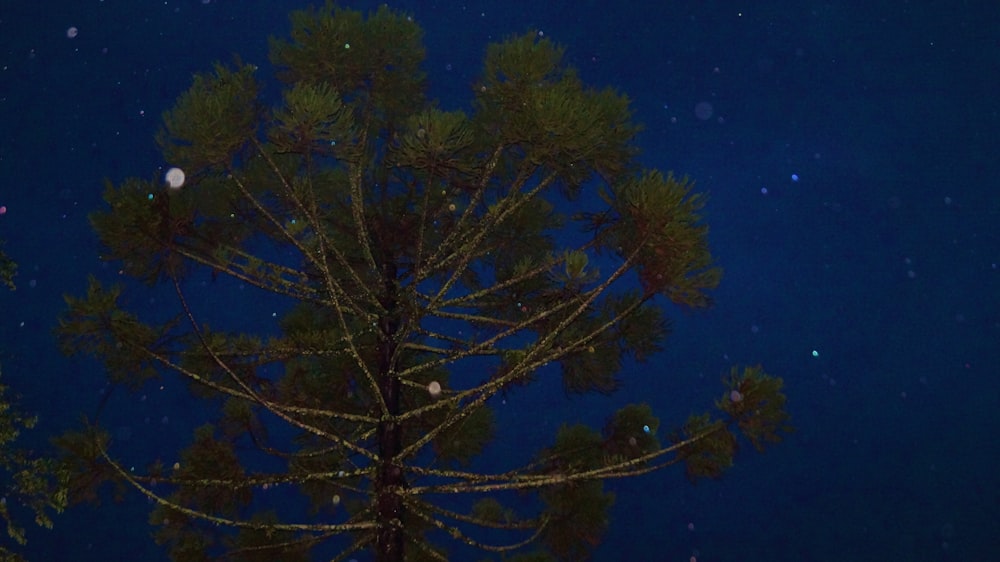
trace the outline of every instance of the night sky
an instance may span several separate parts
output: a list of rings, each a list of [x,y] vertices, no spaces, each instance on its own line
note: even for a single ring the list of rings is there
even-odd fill
[[[674,330],[663,353],[622,373],[623,389],[612,398],[565,398],[557,380],[512,395],[498,413],[501,427],[493,455],[549,439],[560,423],[582,421],[599,427],[617,405],[645,400],[668,428],[720,396],[720,379],[735,364],[759,364],[783,379],[796,432],[761,456],[745,448],[722,480],[689,485],[679,467],[608,485],[617,495],[610,532],[593,557],[599,561],[920,561],[1000,559],[1000,421],[1000,109],[1000,6],[994,2],[591,2],[391,2],[424,27],[430,92],[443,109],[468,109],[487,44],[531,29],[566,47],[565,60],[593,87],[613,87],[631,98],[644,166],[689,176],[710,198],[705,212],[713,253],[726,272],[710,310],[691,312],[669,308]],[[41,417],[39,427],[24,436],[22,446],[44,450],[49,437],[93,415],[109,387],[98,363],[61,355],[52,332],[67,294],[82,295],[89,275],[116,282],[116,264],[103,262],[86,214],[102,208],[104,180],[162,177],[167,168],[153,141],[162,114],[191,83],[191,75],[239,55],[270,79],[267,37],[288,35],[288,11],[308,5],[302,2],[215,0],[3,0],[0,8],[0,238],[19,267],[16,291],[0,290],[0,360],[4,383],[21,396],[20,407]],[[146,499],[132,493],[124,503],[77,507],[56,520],[54,531],[31,531],[25,553],[32,560],[164,560],[151,540]],[[167,378],[134,395],[115,390],[101,418],[115,437],[115,454],[139,466],[188,442],[190,428],[203,422],[179,380]],[[240,287],[206,284],[203,301],[243,330],[274,324],[269,303],[233,310]],[[133,306],[155,312],[169,300],[132,284],[127,294]],[[346,2],[347,7],[371,10],[376,2]]]

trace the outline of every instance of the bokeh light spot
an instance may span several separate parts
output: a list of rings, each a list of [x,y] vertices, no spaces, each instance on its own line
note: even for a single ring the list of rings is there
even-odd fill
[[[173,167],[168,170],[165,175],[165,180],[170,188],[174,189],[178,189],[184,185],[185,179],[185,175],[184,171],[177,167]]]

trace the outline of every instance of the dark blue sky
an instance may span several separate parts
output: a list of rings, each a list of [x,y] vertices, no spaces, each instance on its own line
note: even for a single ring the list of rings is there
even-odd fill
[[[679,422],[719,393],[718,379],[735,363],[759,363],[784,379],[797,432],[765,455],[743,454],[722,481],[689,486],[679,469],[610,485],[618,495],[611,529],[595,560],[733,561],[970,560],[1000,559],[1000,444],[996,412],[1000,402],[1000,132],[1000,8],[992,2],[496,2],[417,2],[390,3],[410,13],[425,28],[431,93],[446,108],[469,109],[469,92],[488,42],[534,28],[567,48],[566,58],[590,85],[615,87],[630,96],[641,133],[642,164],[689,176],[711,197],[706,213],[714,253],[726,272],[713,309],[696,314],[671,311],[675,330],[666,350],[647,365],[624,373],[625,386],[610,404],[648,400],[665,427]],[[267,70],[266,37],[288,33],[287,12],[307,3],[221,0],[7,2],[0,9],[0,206],[0,237],[20,267],[17,292],[0,291],[0,357],[5,382],[23,395],[21,406],[42,416],[41,427],[27,439],[68,427],[95,409],[106,386],[97,365],[60,356],[51,333],[66,293],[80,294],[90,273],[110,277],[85,217],[100,206],[104,179],[160,177],[165,167],[152,140],[161,114],[188,85],[192,74],[236,53]],[[83,507],[56,521],[55,531],[31,534],[33,560],[150,559],[145,500],[134,498],[122,506]],[[137,463],[187,439],[184,396],[159,397],[152,388],[146,397],[123,398],[108,420]],[[567,417],[599,424],[611,407],[590,399],[567,402],[526,394],[521,403],[551,408],[542,418],[511,402],[500,438],[544,440]],[[369,9],[373,2],[353,2],[346,6]]]

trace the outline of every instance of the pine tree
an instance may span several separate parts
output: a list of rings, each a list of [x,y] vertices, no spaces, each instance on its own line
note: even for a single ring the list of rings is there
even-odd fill
[[[31,517],[40,528],[53,529],[53,516],[62,512],[68,504],[68,482],[70,475],[63,465],[55,459],[43,456],[24,446],[22,432],[36,429],[38,417],[26,414],[18,408],[17,398],[6,384],[0,384],[0,518],[5,524],[6,534],[18,547],[0,545],[0,562],[22,562],[26,560],[17,549],[23,550],[28,541],[23,521]],[[17,266],[0,248],[0,280],[12,291],[17,290],[14,282]]]
[[[449,549],[475,547],[510,560],[584,560],[606,531],[612,498],[602,483],[684,462],[689,478],[716,477],[733,462],[739,430],[759,449],[788,428],[780,380],[755,367],[733,370],[714,414],[695,415],[660,440],[659,422],[648,405],[635,404],[610,413],[603,429],[567,424],[527,462],[486,472],[469,468],[494,439],[494,408],[504,394],[544,376],[560,376],[566,394],[613,393],[624,361],[644,361],[658,350],[667,333],[664,304],[703,308],[718,278],[699,213],[705,201],[687,180],[638,167],[628,100],[614,91],[589,89],[561,60],[563,49],[532,33],[489,46],[470,112],[440,110],[426,98],[421,31],[412,19],[383,7],[368,16],[328,6],[292,14],[291,39],[270,41],[282,98],[266,102],[255,66],[238,62],[198,76],[167,114],[158,138],[165,160],[184,172],[183,188],[166,188],[160,179],[131,179],[105,189],[106,209],[91,216],[93,227],[122,273],[151,285],[167,285],[176,296],[177,316],[158,323],[122,308],[122,286],[106,287],[92,278],[85,297],[70,297],[58,331],[66,352],[91,354],[103,360],[112,381],[136,390],[157,377],[182,377],[218,421],[198,429],[177,464],[155,460],[141,476],[116,463],[107,433],[95,425],[60,439],[76,463],[75,495],[92,498],[105,480],[131,485],[156,502],[157,537],[177,560],[203,560],[226,552],[231,560],[306,560],[333,541],[340,561],[366,549],[379,561],[447,560]],[[208,276],[234,278],[256,291],[280,296],[289,304],[275,335],[210,329],[211,309],[189,304]],[[264,491],[279,486],[309,498],[313,515],[290,522]]]

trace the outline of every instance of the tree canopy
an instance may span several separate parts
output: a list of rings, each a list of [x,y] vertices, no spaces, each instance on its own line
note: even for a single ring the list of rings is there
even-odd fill
[[[176,313],[168,318],[126,306],[129,287],[91,281],[85,295],[68,299],[58,332],[65,350],[101,358],[111,381],[135,390],[164,376],[189,381],[192,404],[216,412],[215,422],[197,429],[177,462],[154,458],[142,474],[117,463],[110,437],[97,423],[59,439],[75,465],[74,498],[94,498],[107,480],[133,487],[155,502],[156,537],[176,560],[306,560],[320,553],[339,561],[366,549],[379,561],[446,560],[453,549],[472,547],[507,560],[585,560],[606,531],[612,497],[602,482],[683,463],[690,478],[715,477],[731,464],[741,432],[758,450],[788,429],[781,383],[758,367],[734,368],[715,407],[666,432],[646,403],[609,411],[603,428],[565,424],[527,461],[485,471],[474,462],[494,442],[495,407],[504,394],[544,377],[558,376],[567,395],[615,392],[624,362],[652,358],[669,333],[664,306],[703,308],[721,277],[708,248],[702,197],[686,179],[639,167],[629,99],[613,90],[588,88],[562,61],[563,49],[532,32],[489,46],[469,111],[444,111],[427,98],[421,30],[413,19],[384,7],[368,15],[330,5],[291,14],[291,38],[270,40],[281,97],[271,99],[257,67],[238,61],[199,75],[164,118],[157,140],[173,172],[167,187],[161,178],[128,180],[105,188],[106,208],[90,217],[106,253],[126,276],[172,289]],[[213,307],[191,304],[219,276],[244,283],[248,312],[261,293],[280,297],[287,305],[273,334],[212,327]],[[308,500],[311,510],[294,519],[266,491],[276,487]]]

